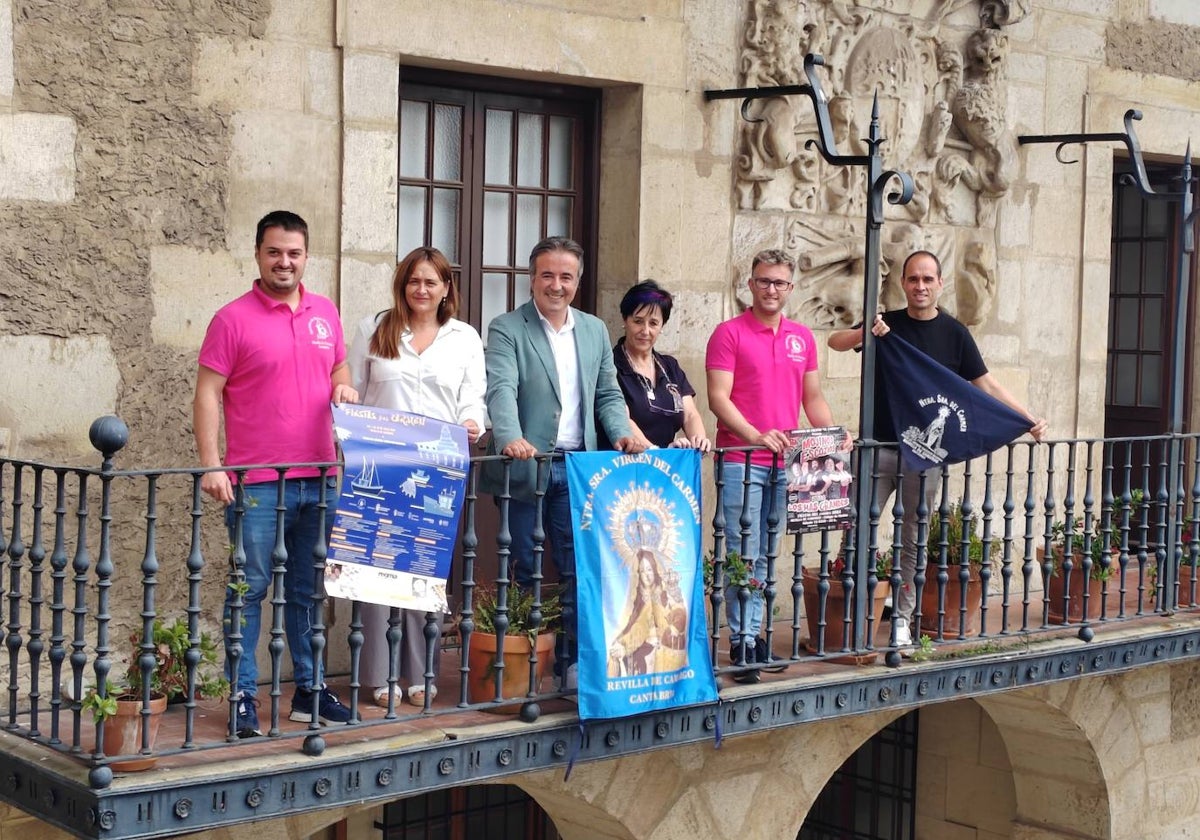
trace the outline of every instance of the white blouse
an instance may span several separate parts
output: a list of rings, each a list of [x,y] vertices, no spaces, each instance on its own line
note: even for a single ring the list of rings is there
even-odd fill
[[[402,332],[398,358],[385,359],[370,353],[370,340],[376,328],[377,314],[365,318],[359,323],[347,359],[354,386],[363,404],[406,411],[461,425],[473,419],[481,431],[485,428],[485,402],[486,379],[483,346],[478,332],[471,325],[456,319],[450,319],[440,327],[432,343],[420,355],[413,349],[411,330]]]

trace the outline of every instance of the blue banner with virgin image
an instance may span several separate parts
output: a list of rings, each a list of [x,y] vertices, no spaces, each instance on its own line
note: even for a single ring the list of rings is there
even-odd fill
[[[447,612],[447,585],[464,499],[469,457],[467,434],[465,427],[393,409],[347,404],[333,407],[334,428],[345,460],[345,474],[333,523],[325,575],[326,592],[329,596],[422,611]]]
[[[701,560],[700,452],[688,449],[655,449],[635,456],[610,451],[570,453],[565,456],[572,512],[578,594],[578,697],[580,719],[615,718],[674,707],[713,702],[718,698],[707,637]]]

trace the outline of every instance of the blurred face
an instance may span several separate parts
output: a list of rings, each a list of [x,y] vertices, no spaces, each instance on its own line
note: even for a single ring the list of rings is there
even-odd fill
[[[936,315],[937,300],[944,285],[935,261],[927,255],[919,255],[910,259],[905,267],[902,283],[906,298],[908,311],[911,316],[920,319],[930,319]]]
[[[753,271],[749,284],[752,295],[754,312],[759,316],[774,317],[781,314],[792,289],[792,271],[789,266],[780,264],[775,265],[760,263]]]
[[[264,231],[262,242],[255,248],[255,258],[259,270],[260,288],[269,296],[277,300],[286,300],[297,294],[307,261],[307,251],[303,232],[289,232],[280,227],[271,227]]]
[[[654,585],[654,573],[651,560],[647,557],[643,556],[639,565],[639,576],[641,584],[646,587]]]
[[[647,354],[651,351],[661,331],[663,324],[663,320],[660,307],[651,305],[646,305],[634,311],[624,322],[625,329],[626,347],[641,354]]]
[[[564,251],[551,251],[539,255],[531,269],[531,296],[540,313],[556,326],[561,327],[565,321],[569,307],[574,298],[578,288],[581,268],[579,261],[574,255]]]
[[[405,285],[405,300],[415,320],[432,315],[436,318],[437,311],[448,290],[447,286],[431,263],[423,260],[416,264]]]

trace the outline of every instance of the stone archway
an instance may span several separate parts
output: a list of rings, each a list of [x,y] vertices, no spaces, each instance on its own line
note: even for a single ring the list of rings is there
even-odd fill
[[[1085,722],[1101,708],[1118,717],[1128,716],[1128,710],[1101,685],[1083,687],[1082,682],[1071,686],[1090,696],[1087,701],[1060,708],[1042,690],[1007,693],[980,699],[979,704],[996,725],[1008,753],[1016,796],[1013,838],[1095,838],[1101,840],[1113,838],[1110,788],[1094,734],[1086,730]]]
[[[710,744],[696,744],[577,766],[567,782],[560,771],[537,773],[509,780],[523,788],[548,812],[565,840],[691,840],[702,837],[738,837],[789,840],[795,838],[815,798],[847,757],[901,712],[886,712],[813,723],[725,740],[718,750]]]

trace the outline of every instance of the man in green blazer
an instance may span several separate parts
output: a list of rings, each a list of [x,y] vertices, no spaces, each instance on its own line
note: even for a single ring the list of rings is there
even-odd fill
[[[630,453],[642,450],[631,437],[627,409],[616,379],[608,331],[601,320],[571,307],[581,279],[583,250],[575,241],[564,237],[550,237],[536,244],[530,255],[531,300],[517,309],[494,319],[489,325],[486,358],[487,382],[486,402],[493,430],[488,452],[512,457],[508,481],[512,572],[517,585],[531,587],[535,572],[533,535],[536,513],[537,454],[597,449],[597,421],[617,449]],[[561,597],[567,641],[559,647],[557,668],[571,688],[571,675],[566,669],[575,661],[574,556],[570,506],[564,458],[553,457],[547,470],[542,522],[561,581]],[[482,490],[496,494],[504,492],[503,473],[494,467],[483,471]]]

